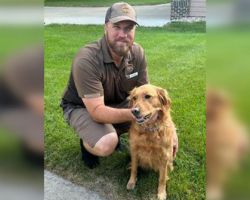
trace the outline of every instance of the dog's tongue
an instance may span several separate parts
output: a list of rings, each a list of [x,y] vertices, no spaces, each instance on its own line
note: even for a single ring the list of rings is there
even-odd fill
[[[142,117],[140,118],[136,118],[136,122],[139,123],[143,123],[144,122],[144,118]]]

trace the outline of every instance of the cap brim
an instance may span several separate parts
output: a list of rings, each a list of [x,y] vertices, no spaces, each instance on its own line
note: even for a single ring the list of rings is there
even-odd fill
[[[139,24],[134,20],[129,17],[125,16],[118,16],[120,17],[115,17],[111,19],[108,20],[111,21],[113,23],[118,23],[116,22],[124,21],[129,20],[127,21],[132,21],[139,26]]]

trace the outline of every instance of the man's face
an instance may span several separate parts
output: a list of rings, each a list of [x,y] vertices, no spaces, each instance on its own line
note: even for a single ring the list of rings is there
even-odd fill
[[[105,24],[105,36],[108,44],[111,49],[115,54],[119,56],[125,56],[132,46],[134,41],[135,31],[135,23],[130,21],[122,21],[112,24],[114,23],[109,22]]]

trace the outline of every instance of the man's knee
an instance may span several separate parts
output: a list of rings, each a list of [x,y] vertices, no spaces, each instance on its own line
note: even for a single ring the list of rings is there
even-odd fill
[[[118,138],[117,133],[110,133],[106,135],[101,138],[96,144],[94,148],[97,150],[100,156],[107,156],[111,154],[115,149],[118,143]]]

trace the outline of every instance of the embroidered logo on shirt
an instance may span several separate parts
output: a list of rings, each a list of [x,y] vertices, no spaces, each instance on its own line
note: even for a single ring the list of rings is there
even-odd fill
[[[128,64],[126,67],[126,71],[129,73],[131,73],[133,70],[133,65],[132,64]]]
[[[127,75],[126,76],[127,79],[130,79],[134,77],[138,76],[138,72],[137,72]]]

